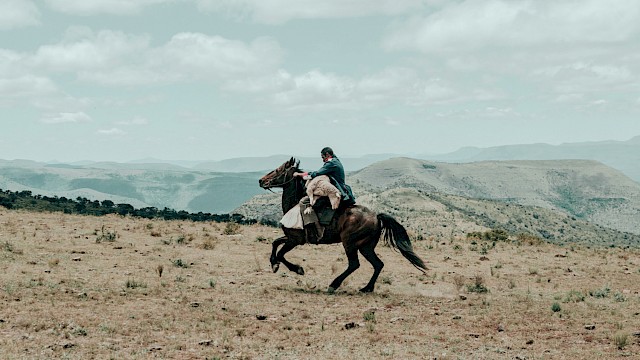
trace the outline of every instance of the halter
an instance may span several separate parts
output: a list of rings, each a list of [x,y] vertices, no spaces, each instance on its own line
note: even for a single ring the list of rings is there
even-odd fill
[[[295,180],[295,176],[292,175],[292,177],[290,180],[286,180],[288,170],[296,166],[297,165],[293,165],[284,169],[284,179],[283,183],[277,185],[278,188],[279,187],[283,187],[288,184]],[[269,186],[266,190],[273,192],[271,188],[276,186],[272,186],[270,183]]]

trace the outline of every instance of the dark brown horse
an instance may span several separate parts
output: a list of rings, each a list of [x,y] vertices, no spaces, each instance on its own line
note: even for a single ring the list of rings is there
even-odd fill
[[[326,229],[321,244],[342,243],[348,259],[348,266],[346,270],[333,280],[329,287],[329,292],[335,291],[349,275],[359,268],[358,250],[372,265],[374,272],[368,284],[359,291],[363,292],[372,292],[378,277],[384,265],[375,252],[375,248],[380,238],[384,234],[384,241],[393,248],[397,250],[417,268],[423,271],[427,269],[424,263],[414,252],[408,235],[404,227],[388,214],[376,214],[364,206],[353,205],[345,207],[339,207],[333,221]],[[293,157],[276,169],[262,177],[259,181],[259,186],[265,189],[282,188],[282,206],[283,214],[295,206],[304,195],[304,181],[299,177],[294,177],[292,173],[300,171],[298,162]],[[290,271],[303,275],[304,271],[302,267],[287,261],[283,256],[295,247],[306,243],[305,231],[301,229],[282,228],[285,235],[274,240],[272,244],[272,253],[270,259],[273,271],[277,272],[282,262]]]

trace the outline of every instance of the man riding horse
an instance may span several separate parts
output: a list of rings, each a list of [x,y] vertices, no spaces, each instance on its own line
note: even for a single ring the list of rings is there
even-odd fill
[[[326,147],[321,150],[321,156],[324,164],[319,170],[308,172],[296,172],[292,175],[306,179],[312,179],[318,176],[324,175],[328,176],[332,184],[337,188],[341,195],[341,199],[339,208],[343,208],[355,204],[355,197],[349,185],[345,184],[345,173],[344,168],[341,162],[330,147]],[[321,224],[321,221],[309,201],[307,196],[300,201],[303,222],[308,241],[311,243],[319,243],[323,236],[324,230]],[[327,211],[329,214],[329,222],[333,215],[333,211]],[[326,202],[321,202],[321,204],[326,204]]]

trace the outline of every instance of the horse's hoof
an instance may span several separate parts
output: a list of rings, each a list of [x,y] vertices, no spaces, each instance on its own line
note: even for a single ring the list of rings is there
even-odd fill
[[[330,286],[327,290],[327,293],[330,294],[334,294],[336,291],[336,289]]]
[[[373,292],[373,288],[368,288],[366,287],[359,290],[362,293],[371,293]]]
[[[279,269],[279,265],[277,262],[276,264],[272,264],[272,269],[273,273],[276,273]]]
[[[305,273],[303,268],[301,267],[299,267],[296,271],[297,274],[300,275],[304,275]]]

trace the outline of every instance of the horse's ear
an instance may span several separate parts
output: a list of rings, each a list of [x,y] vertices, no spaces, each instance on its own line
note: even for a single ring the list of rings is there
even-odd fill
[[[291,157],[288,163],[290,164],[288,165],[293,165],[295,160],[294,161],[294,157]]]
[[[295,168],[299,168],[300,160],[297,160],[295,164]]]

